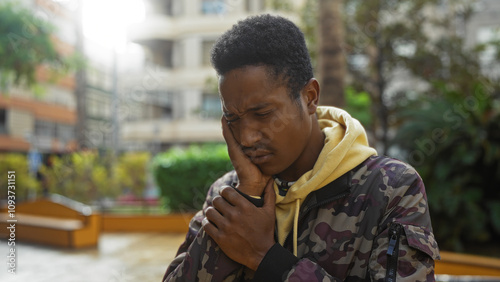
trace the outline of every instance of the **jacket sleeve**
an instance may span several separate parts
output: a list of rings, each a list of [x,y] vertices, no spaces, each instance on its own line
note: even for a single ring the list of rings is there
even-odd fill
[[[202,221],[205,217],[205,211],[207,207],[212,205],[212,199],[219,194],[219,188],[223,183],[227,182],[231,175],[227,175],[214,183],[209,190],[207,197],[202,210],[197,213],[190,222],[188,231],[185,242],[181,245],[175,258],[169,266],[162,281],[240,281],[247,280],[245,277],[250,270],[227,257],[220,249],[213,239],[206,234],[202,226]]]
[[[434,281],[434,259],[439,259],[438,247],[433,235],[427,204],[425,189],[419,176],[413,168],[402,169],[400,174],[380,185],[386,185],[384,201],[387,207],[378,227],[379,231],[374,238],[365,279],[373,281],[385,281],[387,274],[388,250],[392,236],[389,232],[390,226],[395,224],[400,225],[400,236],[397,241],[397,268],[395,272],[398,282],[401,278],[405,281]],[[314,261],[307,258],[298,258],[277,243],[268,253],[255,273],[256,281],[342,281],[340,278],[334,277]]]
[[[396,280],[415,281],[434,281],[434,260],[440,259],[438,246],[433,234],[425,189],[423,182],[417,172],[410,166],[401,174],[395,186],[390,190],[386,211],[380,225],[378,234],[375,238],[369,265],[371,281],[383,281],[388,274],[387,266],[391,265],[390,261],[392,256],[397,256],[397,270],[394,274]],[[394,232],[395,227],[399,227],[399,232]]]

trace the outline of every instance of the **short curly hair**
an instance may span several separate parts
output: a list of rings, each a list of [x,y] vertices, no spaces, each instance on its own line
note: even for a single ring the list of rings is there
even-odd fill
[[[287,85],[292,100],[298,100],[300,91],[305,84],[313,77],[313,71],[309,54],[305,41],[303,32],[292,22],[280,16],[265,14],[247,18],[239,22],[221,36],[214,44],[211,54],[211,63],[219,75],[223,75],[232,70],[246,66],[264,65],[269,67],[270,74],[279,82]]]

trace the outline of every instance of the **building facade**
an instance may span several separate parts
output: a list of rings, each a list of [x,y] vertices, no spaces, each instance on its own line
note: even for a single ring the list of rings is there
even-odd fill
[[[76,149],[75,126],[77,120],[76,107],[76,101],[74,97],[75,81],[73,75],[66,75],[53,80],[49,68],[42,65],[37,68],[36,78],[42,90],[37,93],[30,88],[11,85],[6,93],[0,93],[0,152],[25,152],[35,150],[44,153],[57,153]],[[67,9],[52,0],[25,0],[20,3],[33,11],[35,15],[49,20],[58,27],[52,39],[58,52],[64,55],[71,55],[74,51],[76,25],[72,11]],[[29,36],[28,33],[20,36]]]
[[[265,0],[228,1],[218,0],[145,0],[146,10],[146,21],[132,27],[128,32],[131,40],[143,46],[146,56],[144,69],[141,76],[131,75],[129,79],[121,77],[120,81],[126,81],[130,85],[128,101],[144,94],[142,100],[145,110],[143,114],[129,119],[121,126],[121,137],[125,146],[147,146],[162,150],[171,145],[198,142],[223,142],[220,127],[221,108],[217,90],[217,76],[210,64],[210,53],[212,46],[217,38],[239,20],[251,15],[267,11]],[[126,101],[127,97],[119,100]]]

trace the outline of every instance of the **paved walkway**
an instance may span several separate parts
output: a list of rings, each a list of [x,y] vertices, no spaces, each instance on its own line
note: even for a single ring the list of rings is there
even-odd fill
[[[31,282],[123,282],[134,281],[147,282],[151,281],[160,282],[167,266],[175,255],[177,249],[184,239],[184,234],[146,233],[102,233],[100,239],[98,248],[79,250],[70,250],[51,248],[39,245],[16,242],[17,270],[16,275],[8,274],[7,269],[7,262],[8,248],[7,241],[0,239],[0,281]]]

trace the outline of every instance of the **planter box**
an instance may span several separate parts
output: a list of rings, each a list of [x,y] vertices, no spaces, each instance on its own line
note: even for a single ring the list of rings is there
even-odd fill
[[[102,215],[101,222],[101,232],[156,232],[187,233],[189,226],[189,222],[194,214],[172,214],[168,215]]]
[[[500,259],[480,256],[463,254],[441,251],[441,260],[436,262],[435,273],[438,274],[456,275],[491,276],[500,277]]]

